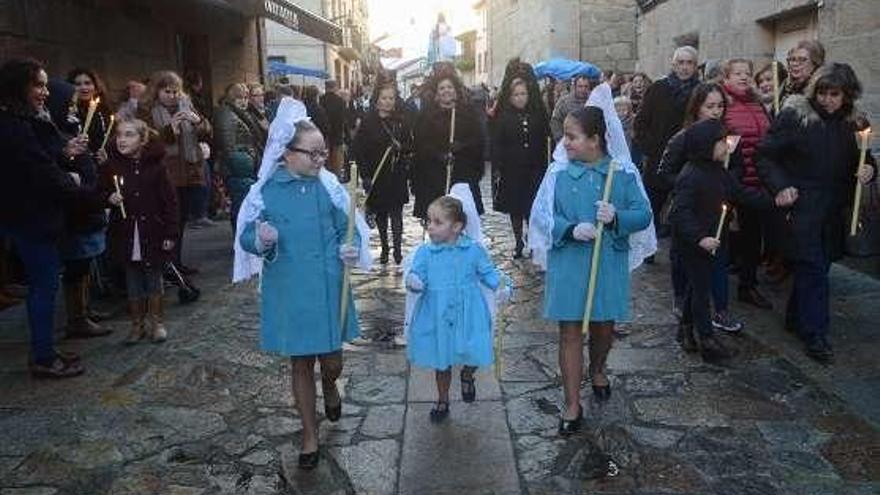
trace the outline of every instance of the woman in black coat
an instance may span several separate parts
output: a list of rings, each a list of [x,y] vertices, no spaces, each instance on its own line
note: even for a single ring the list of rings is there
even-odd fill
[[[358,166],[358,171],[368,195],[366,204],[369,211],[375,215],[381,244],[380,263],[387,264],[389,255],[388,226],[390,220],[393,239],[393,254],[395,262],[399,265],[402,261],[401,249],[403,224],[402,213],[403,205],[409,201],[408,178],[408,164],[405,157],[411,152],[412,134],[402,102],[397,93],[396,85],[391,82],[383,85],[377,85],[371,100],[371,110],[364,118],[354,140],[353,150]],[[381,169],[376,172],[384,155],[389,148],[388,155]]]
[[[498,169],[500,179],[493,207],[497,211],[509,214],[516,244],[514,258],[522,258],[524,245],[523,236],[523,221],[527,223],[531,207],[547,167],[550,130],[548,119],[540,98],[540,93],[531,66],[514,59],[508,64],[499,99],[500,110],[492,124],[492,165]]]
[[[11,238],[25,267],[29,289],[27,299],[28,320],[31,333],[31,373],[38,377],[65,378],[82,374],[84,370],[78,356],[57,350],[54,346],[54,306],[60,268],[57,243],[62,231],[64,201],[78,199],[81,190],[79,174],[65,172],[39,139],[36,128],[40,126],[36,116],[45,112],[48,77],[40,63],[25,58],[7,61],[0,69],[0,137],[0,156],[4,157],[0,165],[0,235]],[[74,157],[87,152],[88,140],[84,137],[77,137],[65,143],[64,155]]]
[[[822,67],[803,95],[790,95],[758,149],[758,170],[764,184],[776,195],[777,204],[790,205],[788,256],[794,267],[794,283],[786,311],[786,327],[797,331],[804,342],[808,356],[826,364],[834,358],[828,337],[829,325],[829,264],[841,258],[849,224],[847,213],[852,200],[857,171],[859,181],[866,183],[873,179],[876,169],[870,164],[858,169],[859,149],[856,139],[857,119],[854,104],[861,93],[861,85],[849,65],[834,63]]]
[[[414,215],[422,219],[426,219],[428,205],[436,198],[446,194],[447,164],[450,158],[453,164],[450,183],[450,187],[457,183],[467,183],[472,191],[478,212],[484,213],[478,184],[484,173],[484,139],[477,110],[470,105],[464,88],[453,67],[447,64],[440,64],[429,81],[425,83],[426,89],[423,109],[419,115],[414,131],[415,157],[412,172],[412,188],[415,196]],[[454,107],[456,116],[453,144],[449,144],[451,114]]]

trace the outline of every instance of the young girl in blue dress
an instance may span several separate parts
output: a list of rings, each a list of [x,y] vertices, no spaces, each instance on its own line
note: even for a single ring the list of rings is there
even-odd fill
[[[356,216],[357,232],[351,245],[346,243],[350,203],[349,196],[333,174],[323,167],[328,155],[322,134],[306,117],[305,106],[292,99],[284,98],[272,125],[258,180],[252,187],[242,206],[237,223],[235,281],[245,280],[262,270],[261,291],[262,297],[260,342],[262,350],[291,357],[293,392],[303,425],[300,468],[313,469],[318,463],[318,428],[315,408],[316,396],[314,370],[315,360],[320,361],[325,417],[333,423],[341,418],[342,403],[335,383],[342,371],[342,343],[358,336],[358,321],[350,288],[342,295],[344,268],[353,265],[369,268],[368,230],[361,217]],[[348,299],[346,314],[341,311],[342,296]]]
[[[441,196],[430,204],[427,211],[430,242],[423,244],[415,253],[405,282],[408,290],[420,295],[410,317],[408,355],[414,365],[435,369],[438,397],[429,417],[434,422],[443,421],[449,414],[449,393],[452,365],[463,365],[460,376],[463,402],[474,402],[476,394],[474,375],[477,367],[491,365],[493,361],[493,334],[492,301],[484,295],[484,287],[496,292],[500,297],[509,292],[507,279],[496,268],[483,245],[463,232],[468,220],[461,201],[451,196]]]
[[[605,371],[605,365],[612,343],[612,334],[615,322],[629,319],[630,291],[630,235],[647,228],[651,222],[651,210],[635,174],[621,169],[623,164],[609,156],[606,132],[606,117],[600,108],[589,106],[570,113],[564,122],[564,148],[569,162],[564,166],[553,166],[548,174],[552,176],[550,186],[545,176],[545,194],[539,194],[539,201],[550,201],[546,208],[553,213],[533,215],[534,221],[543,222],[549,238],[546,254],[547,272],[545,282],[544,317],[559,322],[560,333],[559,358],[566,405],[560,419],[559,432],[564,435],[578,431],[584,414],[578,397],[583,371],[583,344],[582,323],[597,226],[601,223],[605,225],[589,331],[590,372],[594,394],[598,400],[607,400],[612,392]],[[601,201],[608,173],[615,173],[609,202]]]

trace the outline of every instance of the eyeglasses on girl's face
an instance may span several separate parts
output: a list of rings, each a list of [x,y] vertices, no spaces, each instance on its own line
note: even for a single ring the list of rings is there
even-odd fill
[[[326,149],[319,149],[311,150],[295,147],[293,147],[288,149],[291,150],[289,151],[302,153],[308,155],[313,161],[317,162],[321,162],[326,161],[329,155],[329,151]]]

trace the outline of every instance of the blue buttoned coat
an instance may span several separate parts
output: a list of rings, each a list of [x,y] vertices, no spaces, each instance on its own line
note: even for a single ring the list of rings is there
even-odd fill
[[[596,163],[572,162],[557,175],[554,193],[553,245],[548,254],[548,264],[545,282],[544,315],[546,319],[561,321],[582,321],[583,317],[594,243],[576,240],[571,236],[573,227],[582,222],[590,222],[597,226],[595,202],[601,200],[610,162],[608,157]],[[630,295],[629,250],[628,235],[648,227],[652,217],[650,206],[638,186],[634,175],[618,170],[614,177],[610,201],[616,208],[615,222],[606,226],[603,236],[597,282],[590,321],[621,321],[629,318]]]
[[[261,189],[265,207],[259,218],[273,226],[280,232],[277,244],[266,252],[260,252],[255,244],[256,236],[255,221],[246,225],[240,240],[243,249],[264,257],[262,287],[261,349],[287,356],[315,355],[339,351],[343,341],[348,341],[358,336],[358,322],[351,290],[347,295],[349,299],[345,328],[340,328],[340,305],[344,265],[339,257],[339,249],[345,238],[348,220],[346,213],[333,205],[329,194],[317,177],[296,176],[281,166]],[[354,245],[360,244],[355,233]]]

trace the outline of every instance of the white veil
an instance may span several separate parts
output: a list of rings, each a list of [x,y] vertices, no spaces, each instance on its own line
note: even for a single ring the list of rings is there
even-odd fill
[[[546,172],[531,210],[528,239],[533,262],[544,270],[547,265],[547,254],[552,246],[553,209],[556,175],[567,167],[569,161],[561,140],[553,153],[553,161]],[[602,110],[606,126],[606,140],[609,154],[614,162],[626,172],[633,174],[642,193],[647,200],[647,195],[637,167],[632,163],[622,124],[614,108],[611,90],[607,83],[603,83],[592,90],[586,106],[593,106]],[[647,228],[629,236],[630,251],[629,256],[629,269],[633,270],[642,264],[644,259],[654,254],[658,249],[653,220]]]
[[[241,282],[261,273],[263,259],[242,249],[240,239],[246,225],[258,218],[264,207],[262,188],[272,176],[283,161],[283,154],[286,146],[294,137],[297,123],[308,118],[306,109],[302,102],[286,96],[280,103],[276,115],[269,128],[269,133],[258,176],[257,182],[251,186],[238,214],[234,244],[234,260],[233,283]],[[350,199],[347,191],[334,174],[322,168],[319,175],[320,181],[329,194],[333,205],[347,213],[350,207]],[[356,215],[356,225],[360,238],[358,267],[369,270],[373,262],[369,247],[369,229],[359,211]]]

